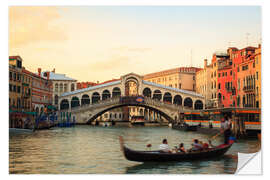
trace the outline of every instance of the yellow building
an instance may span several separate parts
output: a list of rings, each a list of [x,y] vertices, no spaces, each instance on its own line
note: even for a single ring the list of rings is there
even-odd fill
[[[22,101],[21,103],[22,95],[22,79],[21,81],[22,73],[22,60],[20,56],[10,56],[9,59],[9,113],[9,126],[12,127],[22,127],[23,124],[21,114],[18,114],[21,112],[22,108]]]
[[[190,67],[178,67],[180,68],[176,68],[162,71],[144,75],[143,79],[146,81],[149,81],[155,83],[160,84],[171,87],[185,90],[194,91],[196,90],[196,82],[195,75],[196,77],[196,72],[200,70],[202,68]]]
[[[212,65],[207,65],[207,59],[205,59],[204,62],[204,68],[196,72],[196,92],[203,95],[205,97],[206,107],[207,109],[207,106],[211,106],[211,101],[210,103],[211,96],[212,94],[210,90],[211,90],[211,79]]]
[[[255,51],[255,65],[256,73],[255,77],[256,93],[256,106],[257,108],[261,108],[261,45],[259,45],[259,46]]]

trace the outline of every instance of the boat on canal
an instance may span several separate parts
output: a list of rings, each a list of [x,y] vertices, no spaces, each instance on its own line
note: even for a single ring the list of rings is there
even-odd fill
[[[198,125],[189,125],[185,123],[181,124],[172,124],[172,129],[180,130],[189,131],[197,131]]]
[[[130,124],[131,123],[133,125],[139,125],[144,126],[145,124],[144,116],[132,116]]]
[[[218,146],[199,151],[193,151],[185,153],[181,152],[175,153],[163,152],[159,150],[149,151],[141,151],[133,150],[129,148],[124,145],[124,141],[122,137],[119,137],[121,150],[122,150],[124,155],[127,160],[141,162],[161,162],[176,161],[180,162],[183,161],[196,160],[200,160],[214,158],[222,156],[229,150],[233,143],[234,142],[230,142],[229,144],[222,144]]]

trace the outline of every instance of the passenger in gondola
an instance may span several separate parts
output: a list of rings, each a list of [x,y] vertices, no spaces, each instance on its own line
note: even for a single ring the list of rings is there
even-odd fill
[[[194,139],[192,145],[191,143],[192,147],[192,148],[187,151],[191,152],[189,151],[196,151],[204,149],[203,148],[203,146],[199,143],[198,139]]]
[[[182,144],[179,144],[178,152],[181,152],[186,153],[186,151],[184,147],[184,143],[180,143]]]
[[[162,143],[159,147],[159,150],[162,152],[167,152],[171,153],[171,151],[167,141],[167,139],[163,139]]]

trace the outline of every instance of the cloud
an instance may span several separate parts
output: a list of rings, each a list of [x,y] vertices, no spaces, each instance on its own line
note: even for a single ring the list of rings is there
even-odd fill
[[[119,56],[114,55],[112,58],[106,61],[102,61],[94,63],[91,65],[91,69],[95,71],[103,71],[115,69],[122,69],[128,67],[130,65],[131,61],[130,57],[126,56]]]
[[[120,51],[129,52],[133,52],[142,53],[147,52],[153,49],[149,48],[136,48],[125,46],[120,46],[122,47],[114,48],[113,49],[113,50]]]
[[[64,27],[54,24],[56,20],[60,18],[60,15],[58,11],[57,7],[25,7],[13,6],[9,8],[9,44],[10,48],[13,48],[29,44],[30,43],[34,43],[42,41],[62,41],[68,39],[64,31]]]

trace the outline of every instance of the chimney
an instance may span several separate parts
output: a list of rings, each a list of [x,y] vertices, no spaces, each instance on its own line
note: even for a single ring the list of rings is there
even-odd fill
[[[55,73],[55,68],[51,71],[54,73]]]
[[[41,68],[38,68],[38,75],[41,76]]]
[[[208,67],[207,66],[207,59],[204,59],[204,68]]]

